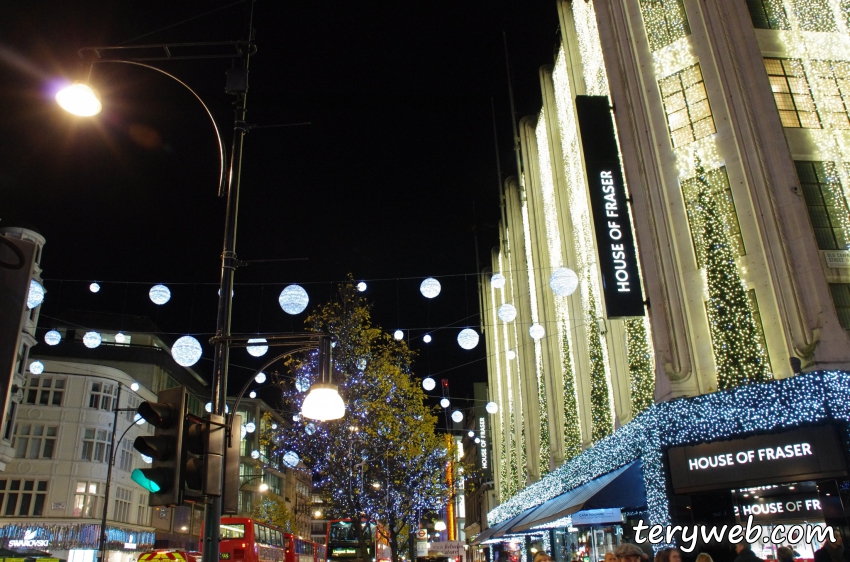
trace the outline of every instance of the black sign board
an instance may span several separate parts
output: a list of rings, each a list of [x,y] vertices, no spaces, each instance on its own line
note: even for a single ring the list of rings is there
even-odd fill
[[[847,465],[841,444],[832,425],[792,430],[774,434],[759,435],[743,439],[730,440],[694,446],[673,447],[669,449],[668,456],[673,489],[677,493],[714,489],[742,488],[751,486],[843,476],[847,475]]]
[[[602,278],[607,318],[644,316],[644,301],[641,290],[632,231],[609,102],[607,96],[576,96],[575,100],[579,127],[583,150]]]

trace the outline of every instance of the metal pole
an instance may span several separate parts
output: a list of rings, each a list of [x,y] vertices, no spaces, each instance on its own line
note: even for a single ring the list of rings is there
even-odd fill
[[[118,381],[118,386],[114,411],[113,425],[111,435],[111,445],[107,460],[108,465],[104,496],[104,504],[103,506],[100,530],[99,551],[98,556],[99,562],[106,562],[106,538],[106,526],[109,497],[113,460],[115,452],[116,440],[116,435],[120,398],[122,385]]]
[[[247,92],[247,73],[252,46],[248,45],[243,60],[246,85],[245,91],[239,93],[236,105],[228,186],[220,284],[216,334],[220,338],[229,336],[232,310],[232,294],[234,274],[237,263],[235,247],[243,142],[247,128],[245,123]],[[226,415],[227,384],[229,353],[228,340],[217,339],[215,346],[212,383],[212,397],[213,413],[222,416]],[[222,497],[213,497],[205,511],[204,534],[202,538],[202,562],[219,562],[220,540],[219,530],[222,510]],[[248,43],[253,37],[253,0],[248,3]],[[223,474],[219,474],[219,489]]]

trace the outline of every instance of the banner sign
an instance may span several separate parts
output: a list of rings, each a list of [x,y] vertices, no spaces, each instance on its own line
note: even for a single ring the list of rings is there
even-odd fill
[[[668,455],[672,484],[676,493],[724,488],[741,488],[755,485],[808,480],[847,475],[847,466],[840,443],[833,426],[820,426],[699,445],[669,448]]]
[[[644,316],[644,300],[641,289],[635,247],[614,129],[607,96],[576,96],[575,102],[588,182],[589,193],[602,281],[607,318]]]

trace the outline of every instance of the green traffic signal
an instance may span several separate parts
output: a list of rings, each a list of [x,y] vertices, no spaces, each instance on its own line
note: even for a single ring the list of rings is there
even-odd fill
[[[131,474],[131,479],[145,489],[152,493],[157,493],[166,488],[167,472],[155,469],[134,469]]]

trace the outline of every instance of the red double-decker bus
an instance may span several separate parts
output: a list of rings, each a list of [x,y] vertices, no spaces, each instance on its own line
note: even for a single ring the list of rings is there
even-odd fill
[[[328,524],[326,538],[328,562],[389,562],[391,558],[391,551],[389,545],[388,536],[383,527],[373,522],[367,523],[364,519],[363,523],[367,546],[367,560],[363,560],[358,549],[359,543],[350,519],[342,519],[340,520],[331,520]]]
[[[246,518],[234,517],[222,517],[220,528],[220,560],[235,562],[323,562],[324,555],[314,542],[302,539],[277,527]]]

